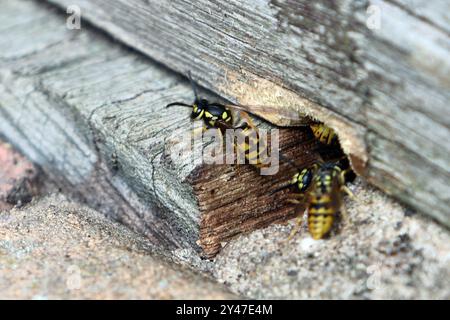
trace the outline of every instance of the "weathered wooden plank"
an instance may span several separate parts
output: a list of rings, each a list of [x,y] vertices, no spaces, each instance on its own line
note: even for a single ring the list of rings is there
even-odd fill
[[[220,249],[221,244],[237,234],[291,218],[295,214],[291,207],[283,205],[286,195],[274,195],[269,192],[289,179],[295,169],[285,165],[276,176],[262,176],[251,166],[207,165],[200,161],[201,154],[177,154],[177,139],[190,136],[192,129],[187,109],[164,109],[167,103],[179,100],[191,101],[194,95],[187,80],[86,28],[79,31],[64,28],[65,18],[34,2],[18,1],[1,5],[0,20],[8,22],[0,25],[0,121],[0,134],[19,148],[41,167],[65,191],[71,193],[108,216],[122,222],[151,239],[153,243],[168,249],[189,248],[202,251],[205,256],[212,256]],[[308,129],[281,129],[280,140],[282,151],[302,166],[316,160],[318,144]],[[18,20],[9,19],[13,12]],[[30,41],[30,35],[41,35]],[[199,145],[203,151],[207,145]]]
[[[82,0],[77,2],[81,8],[82,16],[120,40],[179,72],[190,69],[202,84],[230,100],[246,104],[267,104],[280,106],[280,110],[292,110],[318,118],[337,130],[345,151],[350,154],[356,169],[373,183],[403,201],[449,226],[450,184],[450,145],[447,140],[450,133],[450,114],[447,106],[450,96],[450,46],[448,17],[449,7],[447,0],[429,2],[420,0],[320,1],[263,0],[259,1],[156,1],[120,0],[112,2],[104,0]],[[49,0],[63,8],[72,3],[68,0]],[[270,121],[286,125],[286,118],[267,117]],[[370,5],[375,6],[376,11],[366,10]]]

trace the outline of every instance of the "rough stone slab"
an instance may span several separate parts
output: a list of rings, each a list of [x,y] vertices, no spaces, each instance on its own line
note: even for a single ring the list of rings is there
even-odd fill
[[[0,140],[0,211],[3,210],[9,209],[16,205],[21,206],[31,201],[33,197],[39,193],[39,183],[38,179],[39,175],[39,170],[29,161],[14,149],[11,145]]]
[[[52,196],[33,203],[25,208],[0,212],[0,299],[233,299],[238,297],[229,292],[222,286],[203,276],[198,275],[185,266],[177,265],[162,256],[147,239],[114,222],[95,211],[69,201],[62,196]]]

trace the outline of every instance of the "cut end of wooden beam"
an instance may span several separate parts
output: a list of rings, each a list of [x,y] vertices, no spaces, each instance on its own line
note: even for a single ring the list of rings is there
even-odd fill
[[[227,72],[224,83],[220,87],[220,89],[236,97],[237,102],[243,106],[249,106],[248,111],[274,124],[281,126],[300,126],[305,124],[305,117],[319,121],[334,129],[338,136],[342,148],[349,158],[353,168],[358,175],[365,176],[365,169],[368,157],[364,136],[365,136],[365,128],[354,123],[351,123],[341,116],[315,103],[310,101],[291,91],[247,71],[243,70],[239,73],[235,72]]]
[[[257,169],[250,165],[231,166],[227,165],[203,165],[199,167],[188,177],[188,181],[193,187],[201,215],[199,239],[196,243],[202,248],[202,253],[205,258],[212,258],[219,252],[223,245],[238,234],[245,233],[269,226],[270,224],[283,222],[293,218],[299,214],[295,209],[295,205],[287,205],[287,198],[290,193],[288,189],[274,193],[277,188],[286,184],[297,170],[292,164],[284,163],[280,160],[280,166],[278,172],[273,175],[261,175]],[[296,164],[300,168],[310,165],[317,160],[319,150],[322,146],[306,128],[300,129],[280,129],[279,140],[281,152]]]

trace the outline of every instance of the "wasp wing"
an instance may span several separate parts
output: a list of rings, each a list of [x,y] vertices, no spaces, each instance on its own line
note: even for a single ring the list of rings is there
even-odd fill
[[[215,127],[219,129],[223,132],[224,132],[228,129],[236,129],[234,126],[229,123],[224,121],[220,119],[219,119],[215,121]]]
[[[340,184],[338,176],[334,176],[333,180],[329,194],[331,200],[330,204],[336,213],[340,211],[343,201],[342,202],[343,196],[341,190],[341,184]]]
[[[259,116],[263,118],[274,119],[283,119],[284,121],[289,120],[289,122],[299,126],[305,125],[303,126],[309,125],[317,122],[298,111],[282,108],[276,106],[258,105],[246,105],[226,104],[225,107],[230,109],[234,109],[239,111],[248,112]]]

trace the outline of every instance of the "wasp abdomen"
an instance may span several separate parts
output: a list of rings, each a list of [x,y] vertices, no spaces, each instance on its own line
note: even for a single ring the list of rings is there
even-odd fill
[[[253,129],[249,124],[245,123],[240,129],[239,133],[240,137],[240,140],[238,139],[236,147],[244,153],[245,158],[249,163],[260,167],[264,165],[264,159],[267,155],[267,147],[264,139],[261,139],[257,130]]]
[[[308,216],[308,227],[310,231],[311,235],[314,239],[321,239],[330,231],[333,224],[334,218],[336,214],[336,211],[331,202],[331,199],[329,195],[325,195],[321,196],[313,196],[311,200],[309,205]]]
[[[323,124],[319,123],[317,124],[311,124],[310,127],[314,135],[320,142],[325,144],[328,145],[336,144],[337,142],[337,136],[333,129]]]

